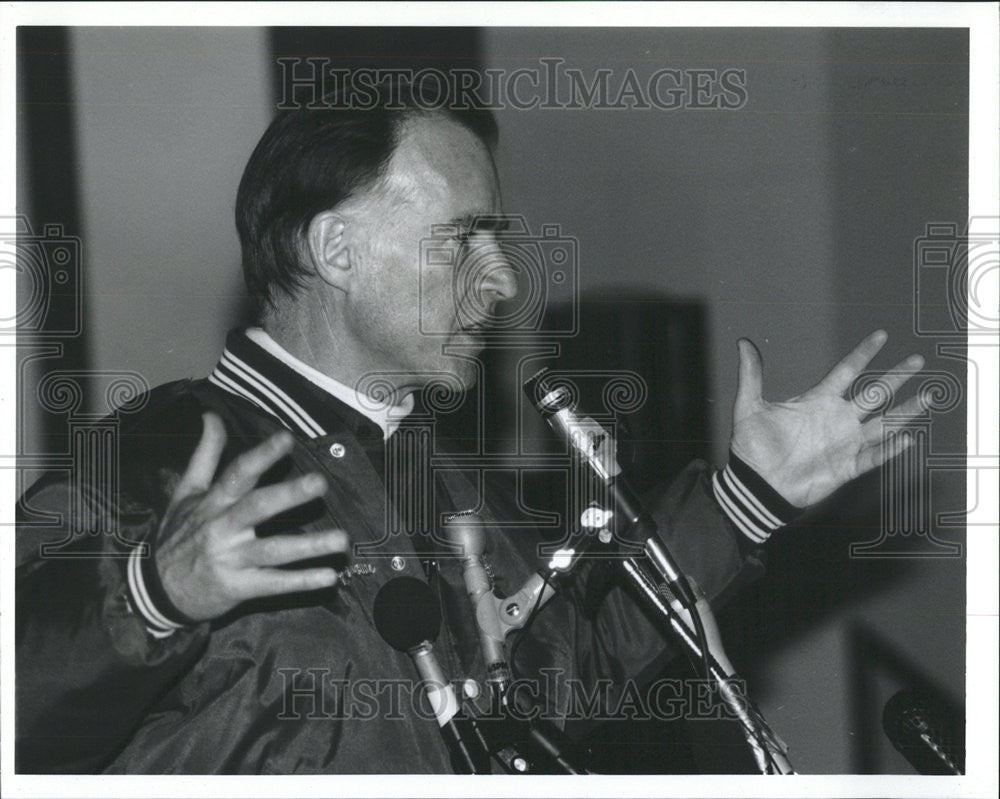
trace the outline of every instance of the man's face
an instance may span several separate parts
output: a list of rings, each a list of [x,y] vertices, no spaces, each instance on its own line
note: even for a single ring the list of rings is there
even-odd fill
[[[412,118],[405,127],[382,184],[372,189],[353,211],[357,223],[351,236],[352,256],[357,275],[346,304],[345,319],[355,356],[372,372],[403,373],[392,381],[402,390],[422,385],[444,373],[458,379],[464,390],[474,384],[477,372],[475,358],[483,347],[475,325],[484,323],[496,302],[515,296],[517,289],[514,273],[501,254],[494,231],[473,224],[478,216],[500,214],[501,206],[499,186],[491,154],[473,133],[445,117],[431,115]],[[421,245],[438,225],[448,225],[456,235],[434,237],[436,250],[450,256],[431,264],[422,261]],[[474,275],[465,270],[457,281],[457,270],[469,258],[477,264]]]

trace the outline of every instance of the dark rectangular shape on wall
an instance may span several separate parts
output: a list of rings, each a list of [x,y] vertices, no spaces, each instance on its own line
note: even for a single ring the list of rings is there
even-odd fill
[[[16,124],[18,147],[26,149],[24,160],[29,174],[16,200],[21,229],[18,233],[19,342],[22,346],[36,337],[59,344],[61,355],[45,359],[46,371],[58,369],[86,370],[89,365],[82,309],[85,293],[82,254],[78,238],[82,231],[78,186],[78,171],[69,28],[61,27],[21,27],[16,30],[17,85]],[[66,448],[67,433],[64,417],[42,412],[42,439],[44,452],[63,452]],[[64,264],[58,263],[51,249],[60,242],[67,242],[72,246],[58,249],[72,254]]]

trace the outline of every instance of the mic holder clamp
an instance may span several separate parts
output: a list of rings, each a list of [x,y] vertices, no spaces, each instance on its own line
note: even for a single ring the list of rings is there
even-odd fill
[[[448,543],[461,560],[464,582],[475,613],[481,648],[487,668],[487,676],[491,685],[500,684],[505,690],[511,679],[504,646],[506,637],[526,624],[534,608],[543,606],[555,593],[554,583],[572,572],[582,555],[595,546],[611,545],[612,536],[604,524],[611,515],[598,512],[596,508],[590,508],[582,514],[583,529],[571,536],[565,544],[551,553],[547,564],[529,577],[517,591],[506,597],[499,597],[494,593],[492,580],[484,564],[485,538],[480,519],[471,511],[450,515],[445,521],[443,532]]]
[[[690,610],[697,604],[697,598],[688,580],[659,536],[656,523],[644,508],[624,480],[619,479],[609,484],[609,492],[613,502],[615,511],[612,518],[614,534],[626,542],[640,545],[650,565],[666,583],[684,607]]]
[[[505,641],[507,635],[525,626],[535,609],[540,607],[555,594],[554,583],[573,570],[587,538],[593,539],[595,534],[584,532],[571,537],[569,544],[555,551],[544,569],[532,574],[516,592],[506,597],[495,596],[491,577],[484,566],[485,536],[480,519],[473,512],[462,512],[446,518],[443,530],[446,539],[461,559],[463,579],[475,613],[481,646],[486,665],[492,704],[490,716],[475,716],[475,727],[489,754],[509,773],[523,774],[534,773],[590,773],[573,762],[573,756],[567,753],[572,746],[565,734],[550,722],[530,717],[530,712],[510,707],[512,671],[506,658]]]

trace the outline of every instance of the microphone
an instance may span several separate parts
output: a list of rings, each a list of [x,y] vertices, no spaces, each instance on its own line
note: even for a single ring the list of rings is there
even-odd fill
[[[525,763],[529,762],[525,757],[517,758],[518,748],[509,740],[512,735],[530,748],[542,760],[548,761],[557,773],[579,774],[591,772],[574,764],[568,752],[571,748],[568,737],[552,724],[540,719],[516,719],[510,711],[515,710],[528,716],[530,708],[511,708],[508,690],[512,681],[511,667],[507,660],[504,643],[507,634],[525,623],[531,610],[540,607],[555,594],[550,579],[564,564],[550,565],[549,578],[537,572],[529,577],[519,591],[507,598],[495,597],[491,578],[483,563],[486,541],[481,518],[473,511],[463,511],[449,517],[443,527],[444,536],[462,560],[463,580],[476,616],[481,648],[487,668],[487,679],[494,700],[509,727],[500,731],[499,757],[502,764],[518,759]],[[484,724],[482,733],[487,740],[497,741],[497,731]],[[526,771],[534,771],[542,763],[527,766]],[[512,753],[515,757],[509,758],[503,753]]]
[[[671,554],[657,534],[655,523],[625,479],[616,458],[616,443],[612,435],[592,418],[579,414],[569,388],[553,379],[548,369],[542,369],[524,383],[523,388],[530,401],[554,431],[563,438],[606,487],[614,510],[614,531],[628,542],[641,545],[646,556],[685,607],[692,608],[697,604],[697,599],[689,583]]]
[[[498,676],[504,682],[508,681],[504,643],[506,633],[493,602],[493,585],[483,561],[486,543],[480,517],[472,511],[454,514],[446,520],[442,530],[444,536],[462,560],[462,573],[468,596],[476,613],[480,642],[488,672],[498,669],[504,672]]]
[[[963,775],[965,770],[964,722],[953,713],[943,699],[929,692],[906,688],[899,691],[888,700],[883,710],[883,729],[895,748],[901,753],[921,775]]]
[[[555,571],[551,569],[548,576],[539,572],[532,574],[517,592],[506,598],[495,596],[491,578],[482,559],[487,545],[482,520],[474,511],[463,511],[449,516],[442,528],[443,536],[461,560],[463,580],[476,616],[481,648],[487,668],[488,680],[503,691],[508,687],[511,677],[504,646],[505,637],[513,630],[521,628],[526,622],[531,611],[544,605],[556,592],[551,583]]]
[[[490,774],[489,756],[473,722],[462,711],[452,686],[447,679],[433,651],[432,641],[437,639],[441,624],[441,611],[437,598],[427,584],[415,578],[403,576],[392,579],[380,588],[374,600],[373,612],[376,629],[386,642],[396,650],[407,652],[413,660],[450,753],[453,770],[461,774]]]

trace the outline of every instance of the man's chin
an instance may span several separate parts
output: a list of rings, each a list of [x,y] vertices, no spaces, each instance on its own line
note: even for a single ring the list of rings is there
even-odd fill
[[[469,357],[445,357],[442,370],[448,375],[447,380],[449,384],[454,384],[456,388],[464,393],[476,385],[480,377],[481,363]]]
[[[461,360],[455,359],[449,366],[449,372],[457,381],[462,392],[466,392],[473,388],[479,380],[479,369],[477,363],[465,360]]]
[[[476,364],[463,360],[450,358],[439,364],[439,368],[434,371],[434,376],[424,383],[422,393],[424,405],[433,412],[449,413],[458,409],[465,402],[468,392],[477,384],[479,376]]]

